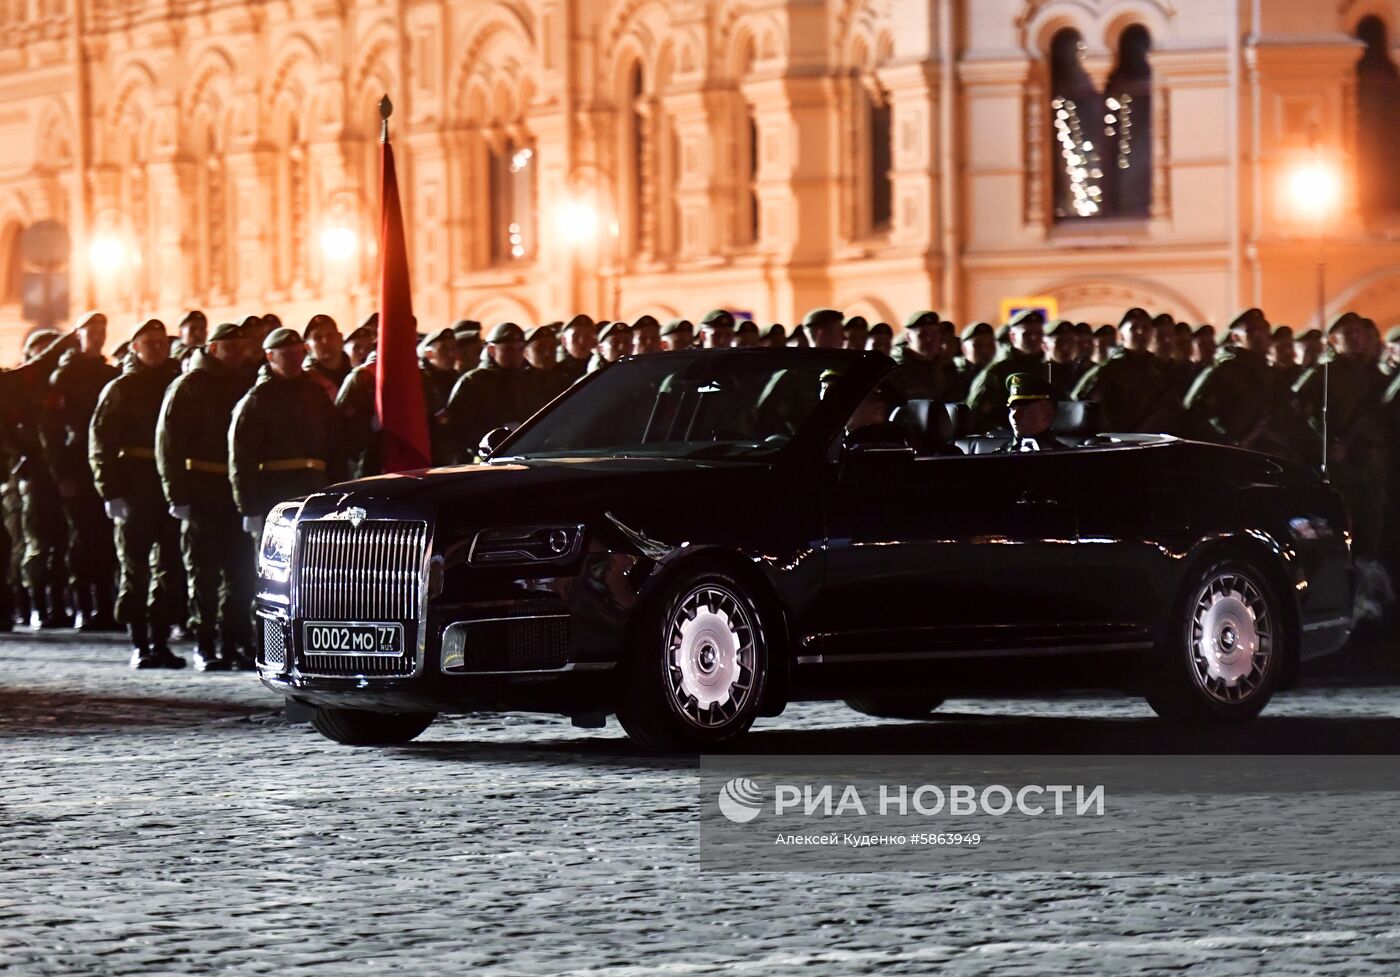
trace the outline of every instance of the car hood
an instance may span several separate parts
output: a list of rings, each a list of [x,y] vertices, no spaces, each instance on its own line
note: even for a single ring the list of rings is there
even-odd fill
[[[514,505],[548,502],[553,509],[564,499],[658,490],[670,484],[708,484],[768,470],[766,465],[748,462],[623,457],[603,458],[557,458],[465,465],[376,476],[330,486],[320,494],[366,503],[380,501],[428,507],[450,503],[455,506],[509,499]]]

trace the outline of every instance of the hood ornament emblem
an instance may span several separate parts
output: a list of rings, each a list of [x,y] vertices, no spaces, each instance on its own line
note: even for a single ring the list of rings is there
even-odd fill
[[[350,507],[344,511],[344,518],[350,522],[353,528],[358,529],[361,523],[366,517],[366,510],[360,507]]]

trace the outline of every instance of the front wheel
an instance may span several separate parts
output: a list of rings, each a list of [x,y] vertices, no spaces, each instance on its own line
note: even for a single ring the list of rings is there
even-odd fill
[[[769,650],[760,610],[741,582],[723,570],[705,570],[681,578],[643,614],[623,672],[623,686],[615,714],[630,738],[645,750],[661,752],[711,749],[746,732],[756,718],[768,675]]]
[[[427,729],[437,716],[433,713],[383,713],[361,710],[326,707],[316,707],[311,722],[314,728],[324,736],[341,744],[360,746],[396,745],[410,742]]]
[[[1254,718],[1264,708],[1278,684],[1287,647],[1280,601],[1267,577],[1250,563],[1232,559],[1214,563],[1189,579],[1178,607],[1177,618],[1154,661],[1146,695],[1148,703],[1161,718],[1181,722],[1234,722]]]

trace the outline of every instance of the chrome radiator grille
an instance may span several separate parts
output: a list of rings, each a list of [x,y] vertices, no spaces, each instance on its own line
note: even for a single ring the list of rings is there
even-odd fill
[[[427,529],[423,522],[376,520],[365,520],[357,526],[343,520],[315,520],[300,524],[292,614],[294,618],[339,621],[416,621],[420,614]]]

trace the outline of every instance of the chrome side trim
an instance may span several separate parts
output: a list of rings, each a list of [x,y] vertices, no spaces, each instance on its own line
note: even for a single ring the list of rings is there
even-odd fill
[[[823,664],[895,661],[934,661],[948,659],[1070,655],[1109,651],[1143,650],[1153,648],[1153,641],[1101,644],[1051,646],[1047,647],[1004,647],[961,650],[894,652],[869,654],[853,653],[843,653],[796,656],[796,664]]]

